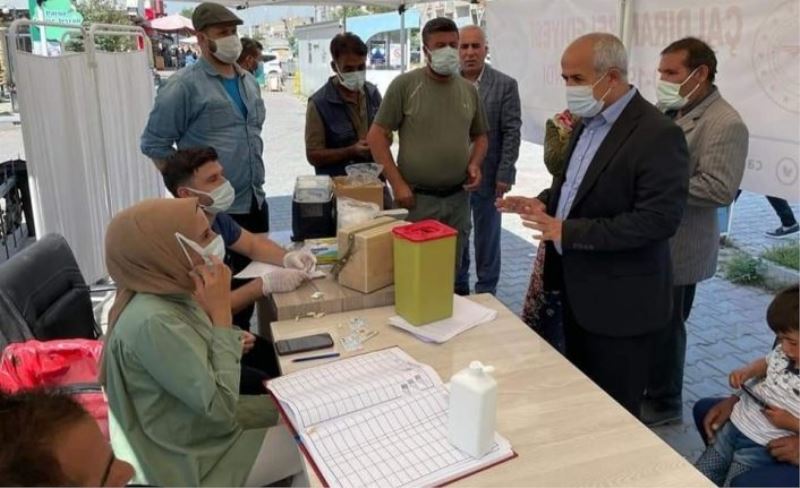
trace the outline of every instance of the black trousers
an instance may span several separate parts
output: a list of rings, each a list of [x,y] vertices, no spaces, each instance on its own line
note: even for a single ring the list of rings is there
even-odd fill
[[[794,226],[797,222],[792,210],[787,200],[775,197],[767,196],[768,201],[775,211],[784,227],[789,227]]]
[[[272,344],[266,339],[256,335],[256,340],[253,349],[243,355],[241,362],[242,369],[240,379],[240,394],[255,395],[266,393],[263,381],[280,376],[279,368],[277,358]]]
[[[634,416],[639,417],[643,393],[647,384],[649,359],[651,355],[658,332],[650,333],[632,337],[615,337],[597,334],[584,329],[577,321],[568,295],[564,292],[562,296],[566,357],[588,377]]]
[[[260,207],[254,196],[252,199],[250,212],[246,214],[229,214],[241,227],[252,233],[265,233],[269,232],[269,214],[268,205],[266,199]],[[237,274],[245,268],[252,261],[247,257],[232,251],[228,251],[231,270],[233,275]],[[244,330],[250,330],[250,321],[255,307],[252,305],[234,315],[233,319],[233,323]],[[251,280],[240,280],[232,279],[232,289],[236,289],[246,284]]]
[[[646,399],[654,403],[658,410],[682,411],[682,400],[683,380],[687,340],[686,323],[691,311],[695,295],[696,284],[682,286],[674,286],[673,291],[673,312],[669,325],[656,337],[656,345],[650,362],[650,376],[646,390]]]
[[[783,227],[790,227],[796,225],[797,221],[789,204],[785,199],[770,196],[766,196],[769,203],[773,208],[780,220]],[[741,190],[738,190],[735,199],[736,201],[741,194]]]

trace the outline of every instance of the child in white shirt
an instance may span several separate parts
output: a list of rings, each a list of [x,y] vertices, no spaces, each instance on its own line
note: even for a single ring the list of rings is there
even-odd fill
[[[755,381],[748,383],[754,394],[766,403],[766,407],[743,391],[734,407],[729,420],[720,426],[712,425],[716,432],[711,443],[695,464],[698,469],[719,486],[750,469],[779,463],[770,454],[766,446],[771,440],[798,433],[800,425],[800,380],[798,365],[800,330],[798,305],[800,294],[797,285],[778,293],[769,306],[767,313],[767,323],[777,336],[778,343],[768,355],[732,372],[729,378],[730,386],[738,389],[750,379]]]

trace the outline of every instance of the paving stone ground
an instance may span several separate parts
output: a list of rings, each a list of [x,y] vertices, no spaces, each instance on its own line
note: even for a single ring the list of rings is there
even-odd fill
[[[658,435],[689,460],[694,460],[702,450],[701,442],[692,424],[691,408],[698,399],[710,396],[727,395],[730,391],[725,381],[730,370],[768,352],[773,339],[763,317],[771,296],[763,290],[736,285],[716,277],[699,285],[693,311],[688,324],[688,342],[684,396],[684,420],[682,424],[654,429]],[[264,132],[267,175],[265,188],[269,198],[272,230],[290,229],[291,216],[290,197],[296,175],[312,173],[305,159],[303,140],[305,105],[304,100],[287,93],[266,93],[267,120]],[[531,238],[531,232],[522,227],[518,217],[506,215],[503,219],[502,248],[503,266],[497,297],[516,313],[520,312],[528,284],[537,243]],[[773,242],[762,236],[764,231],[778,226],[778,219],[763,197],[744,192],[734,208],[732,232],[734,239],[750,252],[758,253]],[[513,192],[534,195],[549,184],[549,178],[541,162],[542,154],[540,146],[524,142],[520,155],[517,184]],[[0,161],[19,155],[24,157],[20,127],[0,123]]]

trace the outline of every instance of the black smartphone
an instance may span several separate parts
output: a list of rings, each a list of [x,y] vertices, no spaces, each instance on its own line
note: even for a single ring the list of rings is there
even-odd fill
[[[282,356],[292,354],[328,348],[333,346],[334,342],[330,334],[326,333],[276,341],[275,345],[277,353]]]
[[[768,406],[765,400],[755,393],[748,385],[743,383],[740,388],[762,408],[767,408]]]

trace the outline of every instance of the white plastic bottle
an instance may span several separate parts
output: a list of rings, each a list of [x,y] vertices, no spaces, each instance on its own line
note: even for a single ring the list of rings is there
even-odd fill
[[[492,366],[485,366],[479,361],[472,361],[469,367],[453,375],[450,384],[448,421],[448,439],[454,446],[476,458],[482,457],[490,450],[494,440],[496,413],[497,383],[490,374],[495,370]]]

